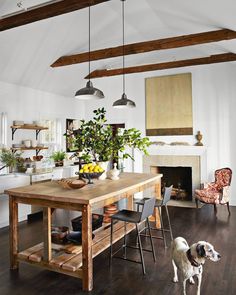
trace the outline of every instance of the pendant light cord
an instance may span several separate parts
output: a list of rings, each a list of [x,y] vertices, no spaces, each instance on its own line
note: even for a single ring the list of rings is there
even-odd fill
[[[91,18],[90,13],[91,15],[90,10],[90,4],[89,7],[89,82],[90,80],[90,70],[91,72],[90,65],[90,58],[91,44]]]
[[[124,12],[125,14],[124,9],[124,4],[125,0],[121,0],[122,2],[122,21],[123,33],[122,31],[123,35],[123,93],[125,93],[125,69],[124,71],[125,67],[125,25]]]

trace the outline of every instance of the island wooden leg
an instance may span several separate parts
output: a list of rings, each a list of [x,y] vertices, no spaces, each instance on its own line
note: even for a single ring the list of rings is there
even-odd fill
[[[134,199],[133,194],[128,194],[127,199],[127,209],[132,210],[133,210],[134,204]]]
[[[47,262],[49,262],[52,258],[51,233],[51,216],[52,216],[51,212],[51,208],[45,207],[43,209],[43,231],[44,245],[44,249],[43,260]]]
[[[13,269],[18,269],[19,265],[18,260],[17,262],[18,246],[18,203],[16,203],[13,196],[9,196],[9,217],[10,233],[9,238],[10,236],[10,268]]]
[[[82,265],[83,271],[83,290],[86,291],[91,291],[93,288],[93,270],[92,249],[92,216],[91,209],[90,205],[84,205],[82,211],[82,255],[83,267]]]

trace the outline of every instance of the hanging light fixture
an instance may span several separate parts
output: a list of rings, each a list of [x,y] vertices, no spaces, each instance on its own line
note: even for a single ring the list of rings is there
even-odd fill
[[[122,98],[118,100],[113,103],[113,107],[116,108],[132,108],[136,107],[135,102],[127,98],[127,96],[125,93],[125,75],[124,71],[125,67],[125,28],[124,11],[124,4],[125,0],[121,0],[122,4],[122,22],[123,40],[123,93],[121,97]]]
[[[90,12],[90,5],[89,8],[89,80],[86,84],[86,87],[83,88],[78,90],[75,95],[75,97],[82,100],[99,99],[103,99],[104,97],[104,95],[102,91],[96,88],[94,88],[92,83],[90,80],[90,53],[91,47],[90,49],[91,37],[91,32],[90,25],[91,27]]]

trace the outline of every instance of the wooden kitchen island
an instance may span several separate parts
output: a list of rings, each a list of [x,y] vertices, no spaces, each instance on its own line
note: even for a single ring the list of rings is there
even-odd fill
[[[133,209],[133,194],[152,187],[157,197],[160,197],[160,185],[162,174],[126,173],[122,173],[119,180],[113,181],[108,179],[104,180],[96,180],[93,184],[87,185],[81,189],[69,190],[63,188],[55,182],[47,182],[8,190],[4,191],[9,195],[10,244],[10,263],[11,269],[17,269],[20,261],[40,266],[46,269],[80,278],[83,280],[83,289],[89,291],[93,289],[93,258],[110,246],[110,228],[102,228],[95,233],[95,237],[92,241],[92,211],[118,201],[127,197],[127,208]],[[67,210],[74,210],[82,212],[82,246],[76,246],[70,245],[62,246],[56,245],[51,243],[51,228],[52,208],[59,208]],[[43,230],[44,234],[43,238],[43,242],[29,249],[19,252],[18,245],[18,203],[41,206],[43,207]],[[114,243],[124,236],[123,224],[117,223],[114,229]],[[133,231],[133,226],[128,223],[127,232]]]

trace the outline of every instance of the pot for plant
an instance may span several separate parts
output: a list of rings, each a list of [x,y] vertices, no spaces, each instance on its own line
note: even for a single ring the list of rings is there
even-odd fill
[[[97,179],[101,180],[105,180],[107,178],[107,174],[109,165],[109,161],[105,161],[107,162],[97,162],[97,163],[104,171],[102,175],[98,177],[100,178]]]
[[[56,161],[55,163],[55,167],[59,167],[63,166],[63,160],[61,161]]]

